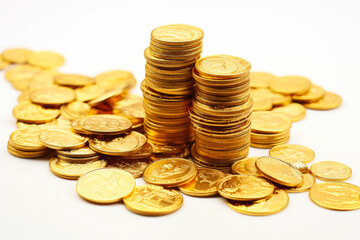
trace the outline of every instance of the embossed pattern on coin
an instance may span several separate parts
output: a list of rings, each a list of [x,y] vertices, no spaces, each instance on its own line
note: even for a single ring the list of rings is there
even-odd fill
[[[272,148],[269,153],[270,156],[273,157],[277,158],[289,163],[300,161],[304,163],[308,163],[314,160],[315,156],[315,155],[314,151],[309,148],[305,146],[294,144],[282,144],[284,145],[279,145]]]
[[[202,30],[199,28],[193,26],[182,24],[170,24],[172,25],[167,25],[159,27],[153,30],[151,34],[151,38],[155,41],[156,41],[162,44],[176,45],[180,45],[189,44],[202,40],[204,34]]]
[[[330,161],[321,161],[323,162],[318,162],[311,165],[310,168],[310,172],[317,178],[324,181],[345,181],[350,178],[352,174],[352,170],[346,165],[338,162]]]
[[[235,174],[245,174],[257,176],[262,176],[261,173],[258,172],[255,166],[255,164],[256,160],[260,157],[247,157],[249,158],[242,159],[236,162],[232,165],[232,172]]]
[[[53,149],[66,150],[74,149],[79,148],[85,145],[88,140],[88,138],[84,137],[72,132],[67,130],[57,129],[47,129],[42,132],[39,137],[40,140],[43,145]]]
[[[130,130],[132,126],[132,122],[128,119],[124,117],[115,115],[105,114],[100,114],[98,115],[93,115],[87,116],[81,119],[79,123],[80,127],[84,129],[86,131],[90,132],[94,134],[98,134],[115,135],[123,133],[128,131]]]

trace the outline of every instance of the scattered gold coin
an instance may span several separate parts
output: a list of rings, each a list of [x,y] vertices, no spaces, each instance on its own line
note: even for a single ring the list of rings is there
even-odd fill
[[[345,181],[351,177],[352,173],[351,168],[346,165],[338,162],[330,161],[321,161],[323,162],[318,162],[311,165],[310,168],[311,173],[317,178],[324,181]]]
[[[306,108],[302,105],[298,103],[290,103],[290,104],[283,106],[277,107],[272,110],[274,112],[280,113],[285,115],[290,118],[292,122],[295,122],[303,119],[306,115]]]
[[[279,145],[272,148],[269,153],[270,156],[273,157],[280,159],[283,161],[290,163],[294,163],[295,162],[300,161],[304,163],[308,163],[314,160],[315,156],[315,155],[314,151],[309,148],[305,146],[294,144],[282,144],[284,145]]]
[[[144,171],[148,165],[152,163],[152,162],[149,158],[137,159],[120,159],[122,158],[117,159],[107,158],[108,163],[108,167],[120,169],[130,173],[134,178],[138,178],[141,177]]]
[[[36,67],[24,64],[25,65],[15,65],[15,66],[8,69],[5,73],[5,78],[12,84],[15,89],[22,91],[27,89],[30,82],[34,77],[36,75],[41,72],[41,69]]]
[[[43,88],[54,87],[56,86],[54,82],[54,77],[58,75],[59,73],[56,71],[48,70],[44,70],[46,71],[42,71],[34,75],[34,76],[29,82],[27,88],[30,89],[38,89]]]
[[[250,86],[253,88],[267,88],[269,87],[269,83],[276,78],[276,76],[272,74],[263,72],[251,72],[250,75]]]
[[[80,87],[93,84],[95,83],[95,80],[94,79],[83,75],[75,74],[59,74],[54,78],[54,82],[60,85],[72,87]]]
[[[313,84],[310,89],[306,94],[302,95],[293,95],[292,98],[294,101],[302,103],[309,103],[316,102],[321,99],[324,95],[325,94],[325,90],[321,87]]]
[[[2,52],[2,55],[5,61],[12,63],[21,64],[26,63],[28,56],[33,52],[29,50],[21,48],[16,48],[12,49],[8,49]]]
[[[111,71],[105,72],[100,74],[95,77],[96,84],[106,90],[111,90],[115,88],[125,89],[129,89],[133,88],[136,84],[136,80],[131,72],[122,70],[113,70],[115,71]]]
[[[290,129],[292,124],[290,119],[288,117],[278,113],[265,111],[257,111],[259,112],[254,112],[252,115],[252,126],[251,124],[252,131],[262,133],[281,133],[286,131]]]
[[[340,106],[342,101],[342,98],[338,95],[334,93],[329,92],[325,92],[324,96],[321,98],[316,102],[304,104],[305,107],[310,109],[319,110],[329,110],[334,109]]]
[[[104,89],[98,85],[89,85],[87,86],[86,86],[78,88],[75,89],[77,102],[78,101],[81,101],[86,102],[92,100],[101,96],[105,91],[105,89]]]
[[[289,188],[283,188],[286,192],[295,193],[304,192],[309,190],[316,182],[316,181],[312,174],[308,173],[303,173],[304,182],[298,186],[297,187]]]
[[[41,141],[40,141],[39,137],[44,128],[32,126],[33,127],[27,127],[15,130],[10,136],[9,143],[11,145],[15,148],[26,151],[38,151],[46,149],[46,147],[42,145]]]
[[[269,85],[271,90],[280,93],[288,95],[292,94],[297,95],[302,95],[307,93],[310,89],[312,85],[310,80],[307,78],[300,76],[284,76],[282,77],[278,77],[272,80]]]
[[[255,166],[255,164],[256,160],[260,157],[247,157],[249,158],[242,159],[236,162],[232,165],[232,173],[235,174],[245,174],[257,176],[262,176],[261,173],[258,172]]]
[[[272,104],[275,106],[282,106],[288,104],[290,104],[292,99],[291,98],[289,95],[286,95],[279,93],[274,92],[269,89],[263,88],[258,88],[254,89],[251,89],[251,96],[254,97],[264,97],[269,98],[272,100]]]
[[[7,61],[2,57],[4,56],[0,55],[0,70],[2,70],[9,66],[10,64],[11,63]]]
[[[81,119],[79,122],[80,127],[84,129],[84,130],[94,134],[114,135],[121,134],[127,132],[131,129],[132,125],[132,122],[128,119],[124,117],[115,115],[105,114],[100,114],[98,115],[93,115],[87,116]]]
[[[59,54],[54,52],[46,51],[41,51],[39,52],[33,52],[28,55],[27,61],[32,65],[43,68],[56,68],[63,65],[65,61],[65,59]]]
[[[74,90],[70,89],[71,88],[59,87],[51,87],[47,88],[42,88],[33,90],[30,94],[30,98],[31,102],[42,105],[47,106],[57,106],[68,103],[75,100],[76,96]]]
[[[52,149],[65,150],[69,150],[83,147],[86,143],[88,140],[88,138],[79,135],[70,131],[61,129],[46,129],[40,134],[39,138],[42,144],[47,147]]]
[[[14,117],[20,121],[28,123],[37,123],[37,124],[50,122],[57,118],[60,114],[59,110],[55,109],[45,109],[38,105],[25,101],[20,103],[13,109],[13,113]]]

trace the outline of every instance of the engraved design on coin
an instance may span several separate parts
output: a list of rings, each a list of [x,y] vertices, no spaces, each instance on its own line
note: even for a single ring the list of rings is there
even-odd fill
[[[270,156],[275,157],[287,162],[292,163],[298,161],[300,161],[306,163],[310,162],[314,159],[315,155],[315,153],[309,148],[301,145],[291,144],[285,144],[283,145],[279,145],[275,147],[272,148],[269,153]]]
[[[164,41],[175,42],[184,42],[188,41],[201,40],[203,36],[203,33],[201,29],[192,26],[180,24],[174,24],[172,25],[168,25],[160,27],[157,28],[153,30],[152,34],[153,38]]]

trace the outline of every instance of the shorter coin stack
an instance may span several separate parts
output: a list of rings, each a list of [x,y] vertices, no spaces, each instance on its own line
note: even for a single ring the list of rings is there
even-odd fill
[[[191,149],[191,153],[194,161],[201,166],[211,167],[221,169],[229,169],[233,163],[247,156],[250,143],[250,120],[252,100],[249,96],[249,75],[251,66],[249,62],[243,59],[237,57],[225,55],[217,55],[203,58],[197,61],[193,72],[193,76],[196,82],[196,93],[190,111],[190,117],[195,133],[195,143]]]
[[[144,98],[144,106],[146,114],[144,122],[144,128],[150,142],[159,145],[184,145],[193,141],[193,131],[188,116],[188,108],[191,102],[195,85],[192,76],[192,68],[202,52],[202,47],[203,31],[196,27],[180,24],[174,24],[156,28],[152,32],[150,46],[145,50],[144,55],[147,62],[145,66],[146,73],[145,78],[141,85]]]

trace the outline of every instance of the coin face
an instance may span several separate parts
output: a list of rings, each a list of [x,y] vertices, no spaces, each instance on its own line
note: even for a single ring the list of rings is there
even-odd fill
[[[130,173],[134,178],[138,178],[141,177],[144,171],[148,165],[153,162],[148,158],[142,159],[123,159],[119,158],[121,159],[108,159],[108,167],[120,169]]]
[[[293,188],[285,188],[283,189],[287,192],[295,193],[308,191],[316,182],[316,181],[312,174],[308,173],[303,173],[304,182],[298,186]]]
[[[45,88],[37,89],[33,90],[30,94],[30,98],[31,102],[42,105],[61,105],[75,100],[76,96],[74,90],[70,89],[71,88],[59,87],[48,87],[50,88]]]
[[[294,144],[282,144],[284,145],[279,145],[272,148],[269,153],[270,156],[273,157],[277,158],[289,163],[293,163],[299,161],[303,162],[304,163],[308,163],[314,160],[315,156],[315,155],[314,151],[309,148],[305,146]]]
[[[22,48],[14,48],[12,49],[8,49],[2,52],[2,56],[7,62],[19,64],[26,63],[28,56],[33,52],[29,50]]]
[[[342,101],[342,98],[338,95],[334,93],[329,92],[325,92],[324,96],[317,101],[317,102],[310,103],[303,105],[307,108],[308,108],[316,110],[329,110],[334,109],[340,106]]]
[[[272,194],[274,190],[274,186],[269,182],[263,178],[250,175],[240,174],[242,175],[231,175],[226,177],[219,181],[217,188],[220,195],[228,199],[239,201],[252,201],[268,197]]]
[[[63,65],[65,61],[65,59],[59,54],[54,52],[46,51],[42,51],[38,52],[32,52],[32,53],[28,55],[28,57],[27,61],[32,65],[37,66],[43,68],[56,68]]]
[[[45,109],[40,106],[35,104],[31,104],[30,102],[26,101],[19,103],[13,110],[13,114],[15,118],[16,118],[20,121],[28,123],[37,123],[37,124],[50,122],[54,120],[58,117],[60,113],[59,110],[55,109]]]
[[[198,168],[197,170],[197,174],[195,178],[189,182],[183,185],[179,186],[179,190],[184,193],[191,196],[209,196],[216,195],[217,193],[217,184],[220,180],[226,176],[224,173],[218,170],[207,168]]]
[[[303,119],[306,115],[306,109],[302,104],[296,103],[290,103],[290,104],[283,106],[277,107],[272,110],[274,112],[280,113],[285,115],[290,118],[292,122],[295,122]]]
[[[236,162],[232,165],[232,172],[235,174],[245,174],[257,176],[261,176],[261,173],[258,172],[255,166],[255,164],[256,160],[260,157],[249,157],[244,159],[243,159]]]
[[[41,141],[40,141],[39,137],[44,128],[38,127],[29,127],[31,126],[15,130],[10,136],[10,140],[13,145],[18,149],[26,151],[37,151],[41,150],[46,149],[46,147],[42,145]]]
[[[46,129],[40,134],[39,138],[42,144],[47,147],[54,149],[65,150],[80,148],[85,145],[89,138],[83,137],[77,134],[67,130],[57,129]]]
[[[318,162],[311,165],[310,168],[311,173],[317,178],[324,181],[345,181],[351,177],[352,173],[351,168],[346,165],[338,162],[330,161],[321,161],[323,162]]]
[[[341,182],[322,182],[324,183],[319,183],[312,186],[309,192],[309,196],[312,201],[316,204],[324,208],[335,210],[353,210],[360,209],[360,187],[352,184]]]
[[[94,134],[115,135],[120,134],[126,132],[130,130],[132,126],[132,122],[128,119],[124,117],[115,115],[105,114],[100,114],[98,115],[93,115],[87,116],[81,119],[79,122],[80,127],[84,129],[84,130]]]
[[[54,82],[54,77],[58,75],[59,73],[56,71],[51,70],[47,70],[38,73],[30,80],[27,87],[29,88],[27,89],[36,89],[48,87],[54,87],[56,86]]]
[[[290,129],[292,124],[291,120],[286,116],[282,114],[273,112],[263,111],[257,111],[252,114],[252,123],[251,127],[252,131],[262,133],[279,133],[284,132]]]
[[[258,171],[264,175],[268,179],[278,184],[290,187],[294,187],[298,186],[303,183],[303,176],[301,172],[289,164],[276,158],[270,157],[261,157],[256,160],[255,165]]]
[[[250,75],[250,86],[253,88],[268,88],[269,86],[270,81],[271,81],[276,78],[276,76],[272,74],[263,72],[251,72]]]
[[[118,202],[124,198],[132,193],[135,187],[135,180],[131,174],[123,170],[110,168],[100,169],[88,172],[80,177],[77,182],[76,187],[77,193],[83,198],[89,201],[99,203],[111,203]]]
[[[240,213],[248,215],[261,216],[269,215],[277,213],[281,211],[287,207],[289,200],[288,194],[283,190],[275,190],[273,194],[270,197],[263,199],[251,202],[243,202],[231,200],[228,200],[228,206],[232,209]]]
[[[191,161],[185,159],[179,158],[168,158],[166,159],[158,160],[149,165],[145,170],[143,176],[144,181],[150,184],[161,185],[167,187],[173,187],[181,185],[191,180],[195,177],[197,172],[195,164]]]
[[[152,40],[153,40],[162,44],[173,45],[184,45],[193,43],[202,40],[204,34],[202,30],[199,28],[193,26],[182,24],[170,24],[172,25],[167,25],[156,28],[152,31],[151,36]]]
[[[143,215],[156,216],[169,214],[176,211],[182,206],[183,202],[183,198],[181,194],[174,190],[170,189],[166,189],[160,186],[152,185],[143,185],[135,188],[134,192],[130,195],[124,198],[124,202],[126,207],[131,211],[135,213]]]
[[[316,102],[321,99],[324,95],[325,94],[325,90],[321,87],[317,85],[312,84],[310,91],[303,95],[293,95],[292,97],[295,101],[303,103],[309,103]]]
[[[300,76],[284,76],[282,77],[278,77],[272,80],[269,85],[271,90],[280,93],[288,95],[293,94],[298,95],[302,95],[308,92],[312,86],[311,81],[307,78]]]
[[[95,80],[94,79],[83,75],[75,74],[58,74],[54,79],[55,83],[62,85],[68,86],[79,87],[94,84],[95,82]]]
[[[106,90],[111,90],[115,88],[128,89],[129,89],[133,88],[136,84],[136,80],[131,72],[122,70],[112,70],[114,71],[110,71],[102,73],[96,76],[95,79],[96,84]]]

